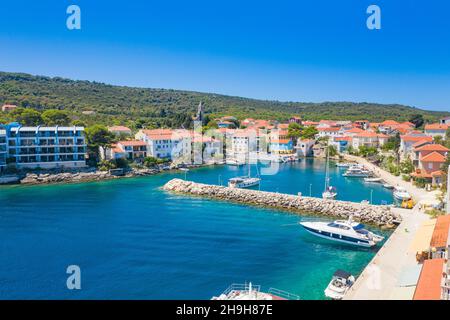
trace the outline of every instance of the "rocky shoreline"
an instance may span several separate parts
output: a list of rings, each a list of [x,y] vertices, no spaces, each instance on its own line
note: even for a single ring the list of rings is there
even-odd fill
[[[400,215],[396,214],[389,206],[380,206],[356,203],[346,201],[330,200],[308,197],[245,189],[232,188],[212,185],[203,184],[177,179],[172,179],[163,186],[163,190],[173,192],[211,198],[221,200],[248,204],[286,210],[298,213],[306,213],[324,215],[336,218],[341,218],[346,219],[351,215],[357,221],[375,225],[385,228],[393,228],[403,220]]]
[[[22,174],[6,176],[0,176],[0,184],[15,184],[32,185],[47,184],[70,183],[90,182],[106,180],[154,175],[166,171],[175,170],[179,169],[174,166],[169,167],[165,166],[156,167],[154,168],[138,169],[134,168],[126,170],[121,175],[113,172],[96,170],[92,168],[88,169],[69,172],[55,172],[49,171],[24,173]]]

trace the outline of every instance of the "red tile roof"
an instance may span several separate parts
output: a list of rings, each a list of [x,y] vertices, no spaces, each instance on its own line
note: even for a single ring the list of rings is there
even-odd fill
[[[116,144],[119,144],[125,146],[146,146],[146,142],[138,140],[132,140],[128,141],[120,141]]]
[[[418,148],[416,148],[416,151],[441,151],[446,152],[450,151],[450,149],[447,148],[439,144],[429,144]]]
[[[408,142],[414,142],[425,141],[429,141],[429,142],[433,141],[433,138],[429,136],[416,136],[406,135],[402,135],[401,138],[403,141]]]
[[[393,120],[387,120],[383,121],[380,125],[387,126],[396,125],[400,124],[399,123]]]
[[[444,259],[432,259],[430,260],[425,260],[421,271],[416,289],[412,300],[440,300],[441,296],[441,283],[443,275]]]
[[[446,157],[436,151],[434,151],[420,159],[423,162],[434,162],[443,163],[446,161]]]
[[[326,132],[336,132],[340,130],[340,128],[338,127],[329,127],[327,128],[320,128],[316,129],[319,131]]]
[[[355,137],[359,137],[376,138],[378,135],[376,133],[367,131],[363,131],[363,132],[356,134]]]
[[[433,232],[432,237],[430,244],[430,246],[435,248],[446,247],[447,245],[448,236],[450,227],[450,215],[446,215],[442,216],[438,216],[435,227]]]
[[[436,123],[432,124],[429,124],[425,125],[425,130],[442,130],[444,131],[448,129],[449,127],[450,126],[443,124]]]

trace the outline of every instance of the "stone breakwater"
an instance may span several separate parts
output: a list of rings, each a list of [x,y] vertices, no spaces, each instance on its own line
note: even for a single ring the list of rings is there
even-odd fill
[[[357,221],[375,225],[386,228],[392,228],[397,224],[401,222],[401,216],[392,211],[390,207],[363,204],[345,201],[331,200],[325,200],[317,198],[299,196],[269,192],[246,189],[233,188],[203,184],[177,179],[172,179],[163,186],[163,190],[173,192],[198,196],[202,196],[215,199],[268,207],[302,213],[325,215],[336,218],[347,218],[351,215]]]

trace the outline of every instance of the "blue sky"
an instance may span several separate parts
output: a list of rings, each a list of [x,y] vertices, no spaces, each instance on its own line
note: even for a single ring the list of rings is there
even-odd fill
[[[450,110],[450,2],[445,0],[389,0],[337,0],[220,1],[156,1],[56,0],[26,1],[1,1],[0,6],[0,70],[91,80],[121,85],[192,90],[283,101],[362,101],[406,104],[433,110]],[[371,4],[380,5],[382,15],[382,29],[374,32],[366,28],[366,8]],[[82,15],[82,30],[69,31],[66,27],[66,8],[71,4],[80,5]]]

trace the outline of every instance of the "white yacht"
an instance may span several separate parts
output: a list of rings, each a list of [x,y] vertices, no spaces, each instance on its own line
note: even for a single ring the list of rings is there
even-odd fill
[[[357,222],[353,222],[351,217],[347,220],[337,220],[333,222],[300,222],[303,228],[310,233],[316,236],[327,239],[363,247],[372,247],[385,238],[365,229],[363,224]]]
[[[325,296],[334,300],[341,300],[355,281],[354,276],[347,272],[342,270],[338,270],[334,273],[330,282],[325,290],[324,289]]]
[[[248,164],[248,175],[246,176],[232,178],[228,180],[228,187],[235,188],[247,188],[259,185],[261,180],[261,178],[257,177],[251,177],[251,164],[249,159]]]
[[[259,285],[254,285],[250,282],[251,283],[239,284],[233,284],[229,287],[221,294],[219,296],[215,296],[210,300],[298,300],[300,299],[298,295],[292,294],[278,289],[272,288],[269,289],[268,292],[262,292]]]
[[[344,168],[348,168],[348,167],[352,166],[352,163],[336,163],[336,167]]]
[[[364,166],[360,165],[353,165],[349,167],[343,175],[343,176],[348,177],[355,177],[366,178],[371,176],[372,175],[371,171],[367,170]]]
[[[327,151],[326,166],[325,185],[324,191],[322,194],[322,198],[326,200],[331,200],[335,199],[337,195],[336,188],[330,185],[329,166],[329,146],[327,146]]]
[[[393,195],[395,199],[400,200],[407,200],[411,199],[411,195],[409,194],[405,188],[398,186],[397,185],[394,189]]]
[[[376,177],[368,177],[363,179],[365,180],[363,181],[370,183],[380,183],[382,182],[382,178]]]
[[[246,188],[256,186],[260,184],[261,179],[256,177],[235,177],[228,180],[228,186],[234,188]]]

